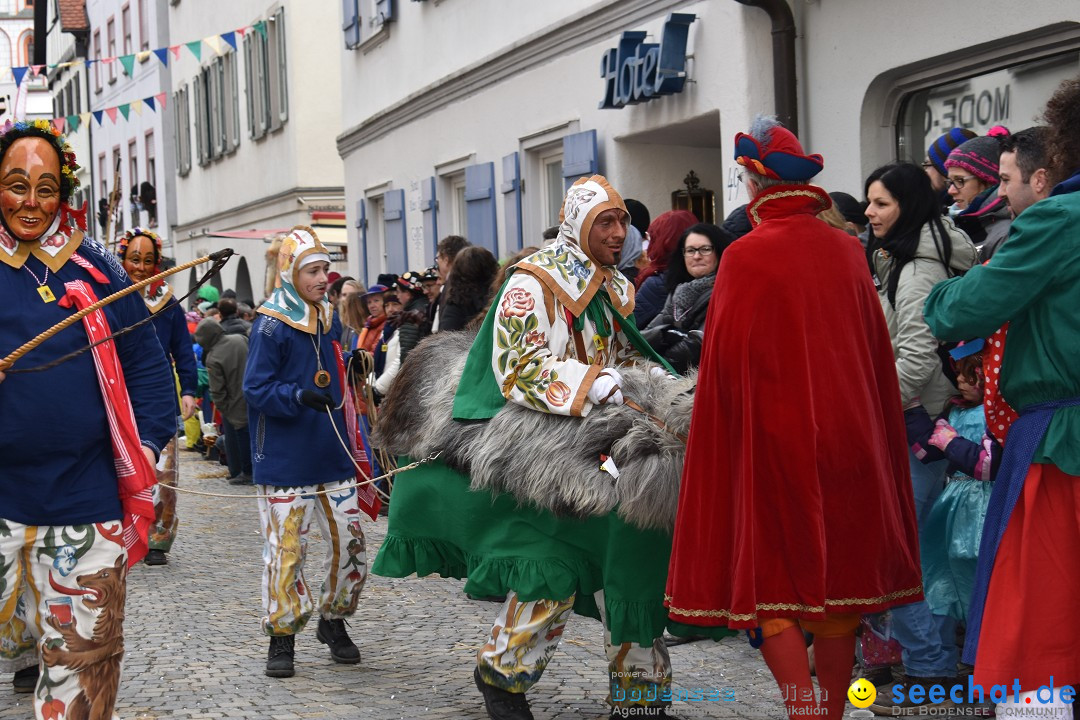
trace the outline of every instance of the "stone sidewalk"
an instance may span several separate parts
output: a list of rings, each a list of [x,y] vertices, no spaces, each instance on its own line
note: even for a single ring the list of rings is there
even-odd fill
[[[483,720],[487,717],[472,679],[475,654],[498,609],[494,603],[469,601],[461,592],[462,581],[434,577],[398,579],[370,576],[349,631],[364,655],[361,664],[350,666],[333,664],[325,647],[316,640],[313,621],[297,639],[296,677],[276,681],[263,675],[268,640],[260,632],[261,543],[255,501],[243,498],[210,498],[182,494],[179,499],[180,533],[166,567],[135,566],[129,577],[126,629],[126,656],[117,712],[125,720],[154,720],[158,718],[282,720],[375,718],[396,719],[429,718]],[[718,643],[703,641],[670,648],[676,688],[729,689],[730,701],[675,702],[672,713],[679,718],[743,718],[783,720],[784,714],[778,691],[760,656],[740,635]],[[599,622],[574,616],[554,659],[530,697],[536,720],[606,719],[606,666]],[[195,452],[181,452],[181,486],[213,492],[253,495],[254,489],[227,485],[223,467],[203,461]],[[13,695],[8,675],[0,683],[0,720],[33,718],[29,695]],[[313,524],[309,560],[309,584],[318,588],[323,545]],[[386,520],[365,523],[370,564],[384,536]]]

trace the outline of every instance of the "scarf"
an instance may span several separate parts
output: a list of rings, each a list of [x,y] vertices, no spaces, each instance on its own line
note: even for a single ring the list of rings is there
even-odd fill
[[[357,400],[352,384],[347,381],[344,358],[340,344],[336,340],[333,344],[340,382],[345,394],[345,409],[346,432],[348,439],[350,452],[353,460],[359,467],[355,476],[358,482],[370,481],[374,476],[358,422],[358,413],[351,409],[358,407]],[[359,508],[374,521],[378,519],[378,515],[382,503],[372,483],[355,487]]]
[[[127,550],[128,568],[144,559],[148,550],[148,533],[155,516],[151,488],[157,481],[155,469],[144,455],[135,422],[134,415],[114,341],[110,340],[92,347],[91,351],[107,416],[114,461],[118,483],[118,492],[123,511],[122,526],[122,541]],[[65,283],[66,293],[59,301],[61,307],[83,310],[98,300],[91,286],[81,279]],[[95,343],[111,335],[111,330],[103,310],[99,309],[84,317],[82,321],[90,343]],[[72,254],[73,261],[89,272],[95,281],[105,284],[109,280],[89,262],[77,254]]]
[[[317,334],[320,320],[324,328],[330,328],[333,309],[325,296],[315,303],[304,301],[296,287],[298,274],[307,256],[314,254],[329,255],[327,251],[310,227],[296,226],[283,239],[278,254],[278,275],[275,287],[271,295],[256,312],[273,317],[292,327],[313,335]]]

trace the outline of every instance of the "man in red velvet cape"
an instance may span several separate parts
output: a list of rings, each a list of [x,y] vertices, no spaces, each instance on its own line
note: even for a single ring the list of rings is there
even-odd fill
[[[821,155],[805,155],[796,137],[771,118],[759,118],[749,134],[736,135],[736,156],[752,199],[746,208],[753,230],[727,249],[719,267],[708,316],[669,572],[667,602],[672,620],[699,627],[761,628],[762,654],[780,686],[791,717],[814,713],[839,719],[844,709],[859,615],[922,598],[917,535],[902,411],[889,332],[858,240],[814,217],[832,204],[827,192],[806,182],[824,167]],[[813,632],[821,702],[814,695],[802,629]]]

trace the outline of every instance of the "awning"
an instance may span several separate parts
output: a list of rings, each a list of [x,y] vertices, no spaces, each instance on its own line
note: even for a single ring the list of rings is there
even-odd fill
[[[275,235],[287,233],[291,228],[285,228],[283,229],[255,229],[244,231],[215,231],[208,234],[209,237],[218,237],[232,239],[268,239]]]

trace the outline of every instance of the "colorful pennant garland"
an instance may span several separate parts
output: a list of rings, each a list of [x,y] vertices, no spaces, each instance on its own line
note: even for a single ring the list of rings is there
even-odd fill
[[[219,55],[224,54],[226,44],[234,51],[238,49],[237,35],[242,38],[253,29],[266,38],[268,34],[266,19],[253,24],[215,35],[208,36],[203,39],[125,55],[42,65],[33,65],[4,68],[0,68],[0,79],[4,76],[9,68],[17,88],[22,83],[28,73],[32,73],[32,77],[38,77],[42,71],[72,67],[83,63],[89,70],[94,62],[106,63],[119,62],[129,76],[133,74],[135,60],[144,61],[154,54],[164,66],[168,66],[170,51],[175,61],[179,60],[181,49],[185,46],[199,62],[202,58],[202,47],[204,43]]]
[[[106,118],[116,124],[118,116],[122,116],[124,120],[128,120],[132,112],[141,116],[144,108],[148,108],[152,111],[165,110],[167,106],[167,92],[162,92],[152,96],[136,100],[113,107],[82,113],[53,118],[50,121],[59,132],[73,133],[78,131],[80,127],[89,123],[92,117],[99,126],[103,124]]]

